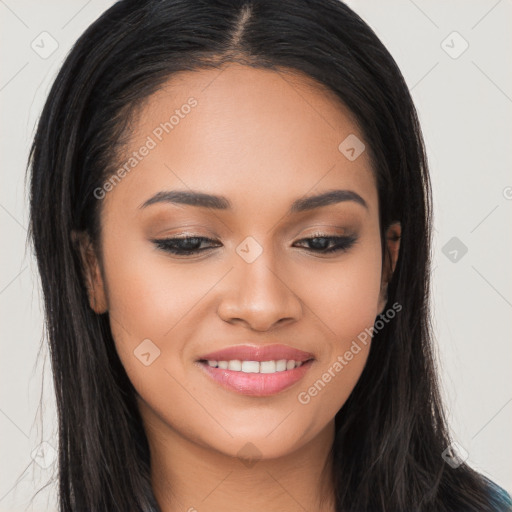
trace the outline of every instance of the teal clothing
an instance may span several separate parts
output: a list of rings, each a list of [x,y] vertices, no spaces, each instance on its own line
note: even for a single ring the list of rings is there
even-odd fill
[[[497,503],[497,505],[503,508],[495,509],[499,512],[512,512],[512,498],[508,492],[494,482],[489,479],[490,491],[490,495],[492,499],[493,503]]]

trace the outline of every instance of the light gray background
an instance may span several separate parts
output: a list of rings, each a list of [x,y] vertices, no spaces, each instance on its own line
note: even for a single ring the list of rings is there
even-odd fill
[[[434,269],[432,274],[435,333],[438,341],[439,364],[450,423],[455,439],[468,453],[468,463],[512,492],[512,383],[510,377],[512,349],[510,335],[512,304],[512,240],[512,200],[511,147],[512,137],[511,0],[436,0],[352,0],[347,3],[367,21],[393,55],[411,88],[426,140],[433,185],[435,216]],[[30,503],[31,496],[55,475],[51,445],[56,446],[55,408],[46,346],[36,362],[43,331],[39,280],[31,251],[25,249],[28,212],[25,185],[25,166],[31,137],[50,85],[72,44],[91,22],[114,2],[97,0],[77,1],[0,0],[1,46],[0,97],[1,119],[1,172],[0,219],[2,246],[0,265],[1,364],[0,419],[0,512],[55,510],[55,486],[51,484]],[[48,58],[43,58],[31,48],[31,42],[51,50],[49,37],[39,35],[46,30],[59,46]],[[464,244],[469,252],[453,261],[452,246],[446,244],[454,237],[452,244]],[[470,46],[459,56],[465,42],[452,32],[456,31]],[[44,409],[37,408],[42,393]],[[45,440],[44,452],[37,448]]]

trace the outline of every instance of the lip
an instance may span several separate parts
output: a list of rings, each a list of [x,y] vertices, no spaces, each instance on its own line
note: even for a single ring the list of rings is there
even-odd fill
[[[263,397],[273,395],[291,387],[305,376],[315,359],[313,354],[288,346],[280,344],[261,346],[244,344],[230,347],[203,355],[195,363],[211,378],[226,389],[240,394],[257,397]],[[288,370],[272,373],[248,373],[208,366],[207,360],[226,361],[235,360],[259,362],[282,359],[300,361],[301,366]]]
[[[241,394],[256,397],[264,397],[276,394],[289,388],[302,379],[308,371],[314,361],[312,359],[291,370],[287,370],[270,374],[252,373],[247,373],[211,367],[205,362],[199,362],[197,363],[206,374],[227,390],[233,391]]]
[[[278,360],[283,359],[304,362],[310,359],[314,359],[314,355],[286,345],[278,344],[260,346],[244,344],[230,347],[203,355],[197,361],[213,360],[218,361],[241,360],[254,361],[263,362],[261,361]]]

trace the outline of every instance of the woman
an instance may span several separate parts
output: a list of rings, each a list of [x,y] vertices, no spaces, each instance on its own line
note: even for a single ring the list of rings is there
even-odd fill
[[[31,234],[42,280],[59,417],[60,511],[290,510],[343,511],[511,511],[509,494],[465,464],[450,440],[433,364],[429,302],[431,199],[427,162],[415,108],[397,65],[368,25],[338,0],[222,1],[122,0],[90,26],[70,52],[49,94],[31,150]]]

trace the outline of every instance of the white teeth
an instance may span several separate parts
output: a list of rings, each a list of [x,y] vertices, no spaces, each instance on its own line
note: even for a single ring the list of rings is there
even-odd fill
[[[280,360],[276,361],[276,371],[285,371],[287,362],[285,359]]]
[[[241,371],[245,373],[259,373],[260,371],[260,363],[256,361],[243,361],[241,364]]]
[[[274,361],[265,361],[260,363],[259,367],[260,365],[259,372],[262,373],[275,373],[276,371],[276,362]]]
[[[240,371],[246,373],[275,373],[293,369],[302,365],[303,363],[299,361],[282,359],[280,360],[274,360],[258,362],[259,361],[242,361],[238,360],[222,361],[208,360],[207,363],[210,367],[217,367],[220,369],[228,369],[232,371]]]
[[[238,360],[232,360],[228,362],[228,369],[230,370],[237,371],[241,371],[242,369],[242,362]]]

